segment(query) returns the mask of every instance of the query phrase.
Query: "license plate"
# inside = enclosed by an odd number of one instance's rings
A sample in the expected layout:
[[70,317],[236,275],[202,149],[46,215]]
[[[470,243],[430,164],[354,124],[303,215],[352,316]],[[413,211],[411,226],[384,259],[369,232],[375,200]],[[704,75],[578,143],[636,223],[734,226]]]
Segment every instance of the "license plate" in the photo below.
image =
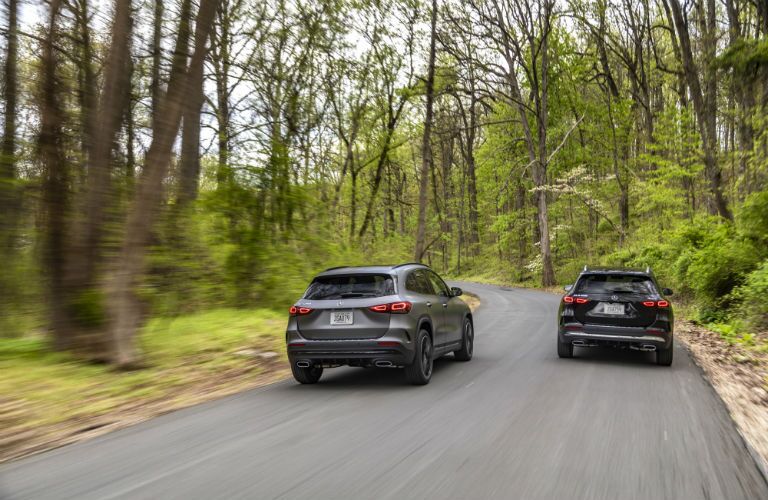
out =
[[603,307],[603,313],[611,315],[624,315],[625,311],[625,307],[624,304],[606,303]]
[[331,314],[330,325],[349,325],[353,324],[353,311],[332,311]]

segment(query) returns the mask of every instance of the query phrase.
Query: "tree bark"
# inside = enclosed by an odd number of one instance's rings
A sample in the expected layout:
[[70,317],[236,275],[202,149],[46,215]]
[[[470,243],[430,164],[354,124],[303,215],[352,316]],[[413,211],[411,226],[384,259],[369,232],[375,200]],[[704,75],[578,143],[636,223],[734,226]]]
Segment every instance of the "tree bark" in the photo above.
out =
[[112,184],[111,177],[116,136],[121,127],[126,93],[130,87],[125,75],[129,72],[130,54],[130,43],[132,28],[132,0],[117,0],[116,4],[109,51],[104,70],[104,83],[96,115],[96,123],[88,149],[89,153],[86,190],[81,223],[79,230],[75,235],[75,240],[69,260],[71,264],[68,273],[68,281],[71,293],[76,296],[95,286],[98,269],[103,254],[102,249],[105,216],[109,207]]
[[161,94],[160,73],[162,50],[162,23],[164,7],[163,0],[155,0],[154,9],[154,14],[153,33],[151,51],[152,49],[152,59],[150,89],[151,103],[151,124],[153,131],[158,121],[159,102]]
[[18,76],[17,75],[18,53],[18,0],[7,0],[8,21],[7,30],[7,47],[4,74],[3,98],[5,105],[2,144],[0,148],[0,255],[7,259],[13,248],[16,223],[17,194],[15,186],[16,172],[16,145]]
[[427,77],[425,86],[426,96],[426,111],[422,144],[421,152],[422,156],[422,162],[420,172],[419,197],[419,207],[416,240],[414,254],[414,259],[418,262],[422,260],[425,250],[427,201],[429,176],[432,165],[431,131],[433,119],[434,88],[435,70],[436,44],[437,0],[432,0],[431,25],[431,35]]
[[124,238],[116,265],[107,283],[107,293],[111,318],[109,337],[112,349],[112,361],[117,367],[130,368],[140,363],[140,355],[135,344],[135,337],[142,321],[142,309],[136,290],[143,272],[145,255],[149,237],[163,194],[163,181],[167,173],[171,157],[173,144],[181,123],[184,101],[191,83],[201,78],[208,40],[216,10],[217,0],[202,0],[196,21],[194,53],[187,69],[174,68],[171,73],[167,92],[160,102],[158,128],[154,130],[152,142],[146,156],[145,163],[126,221]]
[[62,128],[63,114],[58,94],[60,87],[57,76],[58,59],[55,48],[61,5],[61,0],[52,0],[50,4],[47,34],[42,48],[41,65],[41,102],[40,107],[41,121],[38,148],[44,171],[43,190],[43,204],[46,221],[43,251],[43,264],[49,279],[47,292],[49,319],[54,350],[62,350],[70,348],[70,317],[67,304],[65,265],[67,229],[66,224],[69,201],[68,192],[69,174],[62,146]]
[[[185,101],[183,113],[183,124],[177,202],[181,207],[197,198],[200,169],[200,149],[201,111],[204,97],[203,90],[203,76],[202,71],[199,78],[189,82],[189,92]],[[185,39],[189,39],[189,21],[191,14],[190,2],[186,1],[182,14],[187,16],[180,22],[184,25]],[[180,61],[186,66],[187,53],[189,52],[189,43],[185,42],[183,48],[185,53],[177,55]]]

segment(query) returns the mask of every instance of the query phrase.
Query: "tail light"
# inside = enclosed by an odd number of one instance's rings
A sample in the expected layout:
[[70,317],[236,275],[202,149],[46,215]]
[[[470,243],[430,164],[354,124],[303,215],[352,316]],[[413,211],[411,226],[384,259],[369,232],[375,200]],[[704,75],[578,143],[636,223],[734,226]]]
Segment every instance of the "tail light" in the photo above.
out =
[[401,314],[405,314],[411,311],[412,307],[412,303],[407,301],[403,301],[397,302],[377,305],[369,307],[369,310],[373,312],[386,313]]
[[589,302],[589,299],[585,298],[569,296],[565,296],[562,300],[566,303],[570,303],[585,304]]
[[306,315],[312,312],[313,308],[292,306],[291,308],[290,306],[289,312],[290,316],[299,316]]
[[647,307],[659,307],[664,308],[669,307],[669,302],[665,300],[662,300],[658,301],[646,301],[642,302],[643,305]]

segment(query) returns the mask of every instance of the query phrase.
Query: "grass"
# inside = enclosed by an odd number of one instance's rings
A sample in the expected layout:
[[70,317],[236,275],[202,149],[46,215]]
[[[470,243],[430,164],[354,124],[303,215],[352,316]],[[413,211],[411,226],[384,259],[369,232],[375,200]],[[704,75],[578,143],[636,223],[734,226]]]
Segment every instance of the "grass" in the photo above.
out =
[[146,369],[129,372],[117,372],[104,365],[83,363],[66,354],[51,352],[42,336],[0,340],[0,440],[0,445],[14,434],[69,422],[87,421],[127,407],[136,407],[149,402],[178,399],[198,388],[254,380],[264,371],[277,368],[274,359],[271,363],[257,356],[257,352],[272,351],[279,353],[278,361],[284,357],[284,342],[285,314],[267,310],[241,310],[227,309],[199,313],[175,318],[152,319],[141,332],[140,344],[145,356]]

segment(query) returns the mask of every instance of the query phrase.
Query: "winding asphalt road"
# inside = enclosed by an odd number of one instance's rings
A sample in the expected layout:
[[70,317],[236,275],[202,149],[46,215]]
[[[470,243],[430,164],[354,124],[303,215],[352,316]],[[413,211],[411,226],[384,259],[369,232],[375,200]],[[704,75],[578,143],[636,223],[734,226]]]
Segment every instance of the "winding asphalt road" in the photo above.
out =
[[722,404],[683,349],[678,347],[672,368],[656,367],[651,353],[577,349],[577,359],[558,360],[555,342],[557,297],[546,293],[464,283],[459,285],[481,296],[482,304],[476,315],[476,357],[467,364],[447,358],[437,361],[432,382],[426,387],[410,387],[399,370],[338,369],[326,371],[320,385],[304,387],[288,381],[170,414],[124,430],[0,467],[0,498],[5,499],[348,499],[383,498],[443,499],[508,498],[533,499],[768,499],[768,488]]

